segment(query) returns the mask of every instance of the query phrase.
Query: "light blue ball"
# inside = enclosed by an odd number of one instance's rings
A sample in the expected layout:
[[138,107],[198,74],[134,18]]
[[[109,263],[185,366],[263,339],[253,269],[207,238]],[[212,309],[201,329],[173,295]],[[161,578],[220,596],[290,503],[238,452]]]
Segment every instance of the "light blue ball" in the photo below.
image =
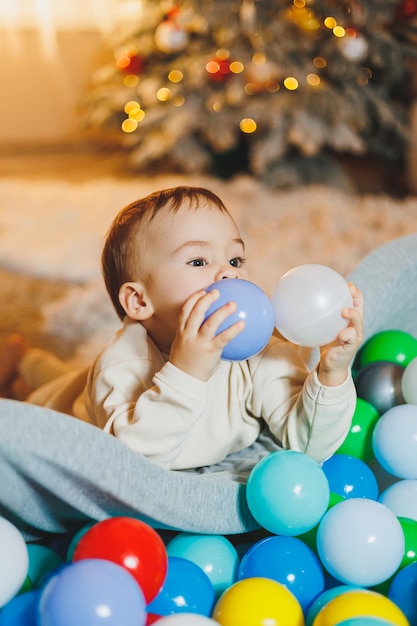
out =
[[326,511],[329,503],[330,493],[329,483],[320,465],[310,457],[302,453],[290,450],[284,450],[271,453],[256,464],[249,476],[246,489],[248,506],[255,520],[265,529],[275,534],[287,536],[294,536],[302,534],[310,530],[316,526]]
[[222,359],[230,361],[238,361],[247,359],[261,351],[266,345],[270,339],[274,329],[275,318],[271,301],[262,289],[250,281],[234,278],[216,281],[205,290],[218,289],[221,295],[211,306],[207,312],[206,318],[222,306],[232,301],[236,303],[236,311],[227,317],[219,327],[218,334],[240,320],[245,321],[245,328],[224,347],[222,354]]
[[226,537],[218,535],[205,535],[183,532],[175,536],[167,545],[167,551],[168,557],[181,557],[190,560],[201,568],[212,582],[216,595],[219,596],[236,581],[237,571],[239,560],[238,554],[236,549],[233,545]]

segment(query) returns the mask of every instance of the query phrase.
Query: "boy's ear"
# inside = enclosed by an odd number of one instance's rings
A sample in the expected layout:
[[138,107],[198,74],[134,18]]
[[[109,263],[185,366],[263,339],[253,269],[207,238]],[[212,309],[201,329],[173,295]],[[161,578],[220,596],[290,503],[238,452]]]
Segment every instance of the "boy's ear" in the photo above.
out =
[[144,286],[140,283],[134,282],[127,282],[122,285],[119,291],[119,301],[127,316],[134,320],[141,321],[148,319],[153,313],[153,307],[149,299],[148,300]]

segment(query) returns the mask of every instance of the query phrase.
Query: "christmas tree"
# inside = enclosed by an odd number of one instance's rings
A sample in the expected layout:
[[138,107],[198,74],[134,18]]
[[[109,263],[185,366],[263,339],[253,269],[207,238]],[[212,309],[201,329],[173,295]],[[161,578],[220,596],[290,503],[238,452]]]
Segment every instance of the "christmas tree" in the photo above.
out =
[[408,60],[416,51],[412,40],[417,0],[292,0],[179,0],[175,2],[144,0],[140,18],[118,29],[110,43],[115,58],[95,72],[84,106],[87,125],[99,140],[125,146],[128,166],[140,172],[173,171],[188,173],[210,172],[222,176],[245,170],[269,185],[280,188],[315,182],[329,182],[335,175],[335,154],[370,155],[374,158],[399,162],[403,156],[407,138]]

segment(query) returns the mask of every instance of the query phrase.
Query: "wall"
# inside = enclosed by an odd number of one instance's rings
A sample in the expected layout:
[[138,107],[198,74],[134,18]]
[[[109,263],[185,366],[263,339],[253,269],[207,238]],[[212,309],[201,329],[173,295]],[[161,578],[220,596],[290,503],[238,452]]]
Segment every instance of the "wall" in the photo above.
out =
[[88,86],[92,72],[107,56],[111,60],[111,51],[107,47],[106,43],[111,32],[126,20],[131,20],[140,14],[140,0],[38,0],[15,0],[0,3],[0,147],[33,144],[49,144],[76,140],[80,134],[79,104]]

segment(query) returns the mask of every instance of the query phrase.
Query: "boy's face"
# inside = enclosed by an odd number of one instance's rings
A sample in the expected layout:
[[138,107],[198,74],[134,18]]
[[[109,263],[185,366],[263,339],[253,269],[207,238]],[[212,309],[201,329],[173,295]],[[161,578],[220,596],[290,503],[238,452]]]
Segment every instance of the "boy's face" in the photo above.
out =
[[197,209],[189,208],[187,204],[176,213],[164,210],[160,212],[148,227],[146,234],[146,248],[143,255],[143,274],[148,298],[152,302],[154,313],[146,325],[150,334],[159,346],[169,347],[175,335],[180,311],[185,301],[194,293],[223,278],[249,278],[245,265],[244,245],[236,225],[230,215],[207,203]]

